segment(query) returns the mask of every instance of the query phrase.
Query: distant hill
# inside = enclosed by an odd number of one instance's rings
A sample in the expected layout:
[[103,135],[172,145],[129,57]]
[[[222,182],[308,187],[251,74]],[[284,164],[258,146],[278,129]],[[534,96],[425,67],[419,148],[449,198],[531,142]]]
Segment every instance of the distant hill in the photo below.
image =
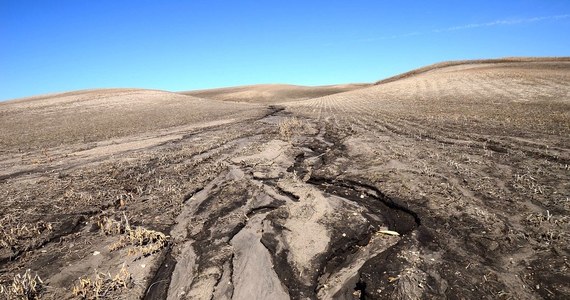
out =
[[413,76],[420,74],[453,66],[463,66],[489,64],[514,63],[533,62],[570,62],[570,57],[505,57],[507,58],[489,59],[469,60],[447,61],[426,66],[403,73],[384,79],[378,81],[374,83],[375,85],[382,84]]
[[3,129],[0,134],[0,145],[4,150],[16,147],[27,148],[56,146],[63,143],[90,142],[177,126],[213,121],[264,112],[264,107],[253,104],[244,104],[202,99],[186,95],[164,91],[135,89],[97,89],[46,95],[0,102],[0,125]]
[[369,86],[369,84],[348,84],[324,86],[318,86],[314,87],[280,84],[262,84],[260,85],[254,85],[224,88],[201,90],[180,92],[181,94],[210,99],[228,101],[258,103],[272,104],[281,102],[298,101],[339,93],[353,90]]

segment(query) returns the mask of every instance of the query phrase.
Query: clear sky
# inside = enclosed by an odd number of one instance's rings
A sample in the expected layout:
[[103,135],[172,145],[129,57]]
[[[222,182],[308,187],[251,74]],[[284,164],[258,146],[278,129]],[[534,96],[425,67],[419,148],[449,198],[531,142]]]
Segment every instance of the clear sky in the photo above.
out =
[[0,100],[79,89],[117,87],[135,87],[175,91],[261,83],[284,83],[311,85],[374,81],[424,65],[447,60],[502,57],[509,56],[570,56],[570,0],[418,1],[356,1],[310,1],[227,1],[205,0],[190,1],[102,0],[37,1],[18,0],[10,1],[0,0]]

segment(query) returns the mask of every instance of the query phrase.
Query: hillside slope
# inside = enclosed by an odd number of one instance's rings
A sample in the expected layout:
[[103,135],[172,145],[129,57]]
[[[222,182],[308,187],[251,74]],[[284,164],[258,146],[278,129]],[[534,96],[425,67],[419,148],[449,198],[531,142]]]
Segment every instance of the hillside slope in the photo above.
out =
[[[570,296],[570,291],[564,283],[570,279],[566,263],[570,254],[570,201],[570,172],[570,62],[566,59],[517,59],[512,62],[494,62],[444,63],[407,74],[371,87],[301,102],[287,103],[289,113],[328,124],[327,135],[333,127],[345,150],[324,158],[328,166],[327,175],[318,174],[316,182],[365,182],[402,201],[403,206],[418,214],[422,225],[395,248],[366,262],[360,269],[358,279],[366,285],[365,295],[374,299],[439,298],[491,298],[503,295],[518,299],[561,299]],[[400,279],[390,284],[390,277]]]
[[0,134],[0,144],[3,151],[18,148],[22,150],[46,148],[66,143],[86,143],[153,131],[172,127],[218,120],[236,118],[262,113],[265,109],[260,106],[214,101],[162,91],[133,89],[100,89],[74,92],[9,101],[0,103],[0,126],[4,129]]
[[530,63],[531,65],[538,62],[545,63],[555,63],[553,64],[568,62],[570,61],[570,57],[510,57],[506,58],[490,59],[468,60],[449,61],[437,63],[416,69],[374,82],[375,85],[386,83],[432,71],[436,71],[442,69],[450,69],[449,67],[457,66],[459,68],[480,67],[484,65],[494,65],[505,64],[509,66],[515,65],[517,62],[520,65],[525,65],[525,63]]

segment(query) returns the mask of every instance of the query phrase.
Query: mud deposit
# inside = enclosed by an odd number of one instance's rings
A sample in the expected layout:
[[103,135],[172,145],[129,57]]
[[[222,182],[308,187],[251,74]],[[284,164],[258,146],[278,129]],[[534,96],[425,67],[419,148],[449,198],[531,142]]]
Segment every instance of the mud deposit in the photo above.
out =
[[[0,284],[5,288],[0,297],[9,298],[7,290],[26,269],[43,280],[33,293],[44,299],[439,299],[568,299],[570,295],[569,246],[570,218],[570,63],[564,60],[520,61],[456,64],[410,74],[385,83],[322,91],[278,86],[277,95],[295,95],[282,103],[261,97],[259,91],[251,91],[251,103],[231,103],[231,90],[200,92],[206,96],[227,101],[205,100],[178,94],[132,91],[106,91],[106,100],[94,108],[90,94],[67,94],[44,99],[0,104],[0,117],[5,125],[17,117],[30,124],[31,133],[3,137],[0,157]],[[42,126],[56,103],[83,104],[82,116],[94,114],[96,122],[86,126],[67,108],[65,116],[77,130],[56,126],[42,135]],[[112,112],[112,119],[122,114],[119,102],[143,96],[177,102],[166,110],[153,114],[151,98],[146,102],[152,109],[129,110],[129,121],[106,122],[104,114]],[[220,110],[207,103],[220,104]]]

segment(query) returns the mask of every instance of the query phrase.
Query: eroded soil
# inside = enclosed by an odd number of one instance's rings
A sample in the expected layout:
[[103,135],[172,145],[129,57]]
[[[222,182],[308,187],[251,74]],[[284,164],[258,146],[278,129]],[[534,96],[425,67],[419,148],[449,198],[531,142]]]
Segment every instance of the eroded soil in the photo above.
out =
[[[570,297],[569,231],[570,227],[570,64],[563,62],[516,63],[444,68],[382,84],[318,98],[267,106],[230,107],[206,121],[186,123],[89,143],[64,143],[23,151],[16,143],[2,151],[0,238],[0,283],[10,285],[15,275],[30,269],[44,280],[39,293],[43,299],[71,299],[78,290],[109,299],[562,299]],[[102,288],[81,284],[80,279],[100,280]],[[152,237],[168,235],[166,244]]]

